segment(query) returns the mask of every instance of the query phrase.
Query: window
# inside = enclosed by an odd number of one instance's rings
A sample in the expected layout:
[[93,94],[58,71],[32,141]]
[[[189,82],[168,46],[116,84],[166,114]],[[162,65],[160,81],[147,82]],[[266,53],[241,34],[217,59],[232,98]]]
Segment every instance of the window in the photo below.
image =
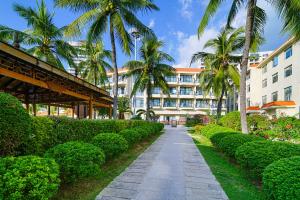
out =
[[262,86],[263,88],[267,87],[267,79],[264,79],[262,82]]
[[183,95],[192,95],[193,93],[193,92],[192,88],[188,87],[181,87],[180,90],[180,94]]
[[140,90],[139,90],[136,92],[136,96],[143,96],[144,94],[144,92]]
[[212,100],[212,108],[217,108],[218,102],[217,100]]
[[209,108],[209,100],[197,99],[196,102],[196,108]]
[[251,91],[250,84],[248,84],[247,87],[247,92],[250,92]]
[[273,92],[272,95],[272,101],[278,101],[278,92],[276,91],[277,92]]
[[173,87],[169,88],[169,91],[171,95],[176,95],[177,93],[177,88],[176,87]]
[[203,90],[201,88],[197,87],[196,90],[196,95],[203,95]]
[[293,55],[292,47],[288,48],[285,52],[285,55],[286,59],[287,59]]
[[292,65],[287,67],[284,69],[284,76],[287,77],[291,76],[292,74]]
[[273,59],[273,67],[276,67],[278,64],[278,56],[275,56]]
[[161,91],[159,87],[154,87],[152,90],[152,94],[160,94]]
[[186,108],[187,107],[192,107],[192,100],[187,99],[184,99],[180,100],[180,107]]
[[278,82],[278,73],[276,73],[272,75],[272,82],[274,83]]
[[287,101],[291,101],[292,93],[292,86],[285,88],[284,91],[284,100]]
[[151,102],[150,102],[152,107],[160,107],[161,103],[160,104],[160,99],[152,99]]
[[247,107],[250,107],[250,98],[247,98]]
[[176,107],[176,99],[165,99],[164,102],[164,107]]
[[167,82],[177,82],[177,78],[176,75],[172,75],[174,76],[167,76],[166,79]]
[[267,103],[267,95],[264,95],[262,98],[262,103],[263,105]]
[[193,76],[191,75],[180,75],[180,82],[189,83],[193,82]]
[[136,98],[135,101],[135,106],[139,108],[145,107],[144,106],[144,99],[142,98]]
[[124,95],[125,93],[125,88],[124,87],[120,87],[119,89],[118,87],[118,94],[120,95]]
[[262,73],[266,73],[267,71],[267,66],[264,66],[262,70]]

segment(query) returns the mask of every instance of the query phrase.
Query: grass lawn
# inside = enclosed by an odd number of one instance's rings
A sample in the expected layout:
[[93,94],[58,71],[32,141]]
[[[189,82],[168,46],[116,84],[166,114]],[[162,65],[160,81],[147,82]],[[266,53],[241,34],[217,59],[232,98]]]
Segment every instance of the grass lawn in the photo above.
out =
[[97,195],[117,176],[123,172],[133,161],[153,143],[160,135],[155,135],[140,143],[136,145],[130,149],[126,152],[122,154],[115,159],[110,161],[103,166],[101,175],[97,177],[92,177],[87,179],[81,180],[71,185],[62,185],[57,195],[52,199],[57,200],[94,200]]
[[198,134],[191,133],[195,143],[200,151],[204,157],[210,168],[217,179],[220,183],[230,200],[263,200],[264,198],[262,193],[258,187],[251,183],[251,180],[244,171],[243,171],[237,166],[230,162],[227,157],[215,150],[208,138],[202,136]]

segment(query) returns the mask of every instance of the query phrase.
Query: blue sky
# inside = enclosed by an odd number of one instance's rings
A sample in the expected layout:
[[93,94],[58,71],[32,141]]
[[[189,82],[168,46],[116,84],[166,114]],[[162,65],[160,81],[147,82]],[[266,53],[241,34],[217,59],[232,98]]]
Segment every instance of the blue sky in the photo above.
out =
[[[182,67],[188,67],[189,60],[192,54],[203,49],[203,45],[207,40],[216,36],[221,27],[223,26],[226,20],[226,15],[224,15],[228,10],[228,3],[232,0],[225,1],[220,9],[209,25],[203,36],[198,40],[196,33],[197,27],[206,7],[208,0],[153,0],[160,7],[160,11],[157,11],[142,15],[138,14],[139,18],[147,25],[153,28],[158,37],[165,42],[164,50],[172,55],[176,61],[173,66]],[[263,0],[259,0],[259,4],[265,9],[268,15],[268,20],[265,32],[266,43],[259,50],[264,51],[273,50],[282,44],[288,37],[287,35],[280,32],[281,28],[281,23],[271,6],[267,5]],[[20,3],[21,5],[36,7],[36,0],[6,0],[1,2],[0,11],[0,24],[9,26],[19,30],[26,30],[26,22],[14,12],[12,6],[15,3]],[[49,10],[55,12],[54,20],[58,27],[64,26],[68,24],[78,17],[80,13],[73,13],[65,9],[54,8],[53,0],[45,0]],[[234,23],[235,26],[241,26],[244,24],[246,12],[243,9],[238,15],[238,16]],[[126,56],[118,49],[118,65],[121,66],[130,59],[133,59],[133,54],[131,58]],[[110,42],[108,37],[104,35],[104,42],[107,49],[110,49]]]

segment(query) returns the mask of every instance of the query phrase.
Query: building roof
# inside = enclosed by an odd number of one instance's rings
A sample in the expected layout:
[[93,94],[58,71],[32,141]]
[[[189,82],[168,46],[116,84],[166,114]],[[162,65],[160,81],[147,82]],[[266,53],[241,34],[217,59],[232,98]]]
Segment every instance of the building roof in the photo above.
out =
[[[176,72],[181,73],[199,73],[203,71],[205,69],[197,68],[175,68]],[[118,71],[119,74],[122,74],[127,72],[129,70],[126,68],[119,68]],[[108,71],[108,75],[112,75],[114,73],[110,71],[109,73]]]
[[251,106],[247,108],[247,111],[259,111],[260,109],[260,107],[258,106]]
[[263,61],[256,67],[261,68],[268,64],[269,62],[273,60],[273,58],[284,51],[296,42],[297,42],[297,39],[294,37],[292,37],[289,39],[283,44],[272,53]]
[[263,105],[261,109],[268,109],[276,107],[292,107],[296,105],[297,104],[293,101],[273,101],[275,102],[271,102]]

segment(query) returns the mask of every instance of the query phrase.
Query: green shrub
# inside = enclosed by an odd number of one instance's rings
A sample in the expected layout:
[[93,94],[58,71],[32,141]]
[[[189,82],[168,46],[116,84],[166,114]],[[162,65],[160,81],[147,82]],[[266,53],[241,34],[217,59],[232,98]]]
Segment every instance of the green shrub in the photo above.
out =
[[120,135],[124,137],[130,146],[131,146],[136,143],[142,139],[142,135],[134,128],[130,128],[132,129],[126,129],[118,133],[120,134]]
[[236,111],[234,112],[230,112],[221,118],[219,121],[222,126],[230,128],[237,131],[241,130],[240,116],[240,112]]
[[128,149],[128,144],[126,140],[123,136],[113,133],[101,133],[103,134],[99,134],[93,138],[92,143],[96,146],[101,148],[104,152],[107,159],[113,158],[114,157],[124,152]]
[[255,136],[243,134],[235,134],[233,135],[229,135],[221,139],[221,140],[218,144],[218,148],[220,149],[226,154],[231,157],[234,157],[236,152],[237,148],[248,142],[263,140],[262,138]]
[[254,133],[259,134],[266,131],[267,130],[269,130],[271,126],[271,123],[267,116],[260,115],[256,114],[252,114],[254,115],[247,116],[247,120],[248,126],[250,130],[250,132]]
[[25,200],[48,199],[52,197],[57,191],[60,183],[59,176],[59,168],[56,162],[52,159],[45,158],[41,158],[36,156],[21,156],[19,157],[12,157],[0,158],[0,199],[12,199]]
[[22,104],[18,101],[19,100],[12,95],[0,92],[0,156],[11,155],[16,155],[21,154],[20,150],[25,148],[26,143],[29,139],[31,130],[31,120],[30,116],[27,111],[23,108]]
[[253,142],[246,143],[241,146],[237,148],[235,156],[238,162],[243,168],[247,169],[251,172],[256,176],[260,178],[265,167],[273,162],[278,160],[282,158],[287,158],[292,156],[296,156],[300,155],[300,145],[293,144],[284,142],[260,141],[255,141]]
[[233,130],[229,128],[225,127],[215,124],[210,124],[208,125],[207,125],[200,129],[200,134],[208,138],[210,138],[215,134],[219,132],[232,132]]
[[242,134],[239,132],[219,132],[215,134],[210,138],[210,139],[213,144],[218,148],[219,148],[219,145],[223,138],[227,136],[229,136],[235,134]]
[[62,144],[58,145],[50,149],[46,152],[45,157],[53,158],[59,164],[60,168],[60,173],[61,179],[65,182],[73,182],[80,178],[88,177],[90,176],[94,176],[100,173],[100,169],[101,165],[105,162],[105,155],[101,149],[91,144],[80,142],[69,142]]
[[298,138],[300,138],[300,120],[294,117],[281,117],[272,121],[272,131],[270,135],[271,138],[279,138],[284,140],[288,140]]
[[300,156],[294,156],[296,157],[287,158],[279,160],[267,166],[263,173],[263,188],[265,192],[268,199],[281,200],[279,199],[293,200],[300,199]]

